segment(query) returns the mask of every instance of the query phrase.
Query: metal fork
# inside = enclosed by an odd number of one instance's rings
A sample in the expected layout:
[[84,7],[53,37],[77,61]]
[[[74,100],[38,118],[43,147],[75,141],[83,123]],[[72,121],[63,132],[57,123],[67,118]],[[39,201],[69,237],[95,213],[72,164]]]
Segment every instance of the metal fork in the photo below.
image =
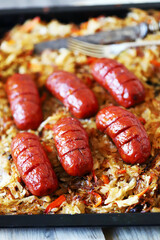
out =
[[69,39],[68,40],[68,45],[69,49],[74,51],[78,51],[85,55],[94,57],[99,58],[105,57],[112,58],[118,55],[123,51],[130,48],[141,47],[155,45],[160,45],[160,40],[146,41],[127,42],[116,44],[103,45],[93,44],[71,38]]

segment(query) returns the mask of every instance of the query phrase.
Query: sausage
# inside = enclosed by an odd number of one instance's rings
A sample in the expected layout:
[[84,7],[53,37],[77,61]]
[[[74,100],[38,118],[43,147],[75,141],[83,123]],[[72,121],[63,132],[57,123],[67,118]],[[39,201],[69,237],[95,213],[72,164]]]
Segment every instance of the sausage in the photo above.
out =
[[103,58],[96,61],[92,64],[91,69],[92,74],[96,81],[100,83],[104,88],[108,90],[108,91],[118,103],[124,107],[128,108],[141,102],[144,101],[145,95],[145,91],[144,87],[138,78],[123,65],[112,59]]
[[47,79],[46,86],[49,91],[64,104],[75,117],[80,118],[85,118],[93,116],[98,110],[98,103],[96,98],[93,92],[78,78],[73,74],[63,71],[56,71]]
[[39,94],[36,86],[34,82],[29,75],[25,74],[14,74],[14,75],[10,77],[7,81],[6,86],[6,90],[10,104],[12,113],[15,123],[17,127],[18,128],[22,130],[35,129],[38,127],[42,120],[42,113]]
[[88,136],[85,130],[82,126],[79,120],[69,117],[68,118],[64,118],[59,120],[54,127],[53,132],[54,130],[54,136],[56,148],[57,148],[60,161],[64,169],[69,175],[76,176],[81,176],[91,171],[93,167],[93,161],[90,149],[89,147]]
[[122,158],[125,162],[133,164],[138,163],[144,163],[150,155],[151,151],[151,148],[149,139],[145,130],[143,126],[139,120],[135,115],[128,111],[119,107],[115,106],[111,106],[105,108],[100,111],[99,112],[96,117],[96,124],[98,129],[103,132],[109,135],[117,147],[120,154]]
[[56,176],[53,170],[50,162],[37,136],[31,133],[25,132],[16,135],[11,144],[11,147],[12,157],[17,168],[24,182],[29,190],[33,195],[40,196],[47,195],[52,193],[57,189],[58,185],[58,181]]

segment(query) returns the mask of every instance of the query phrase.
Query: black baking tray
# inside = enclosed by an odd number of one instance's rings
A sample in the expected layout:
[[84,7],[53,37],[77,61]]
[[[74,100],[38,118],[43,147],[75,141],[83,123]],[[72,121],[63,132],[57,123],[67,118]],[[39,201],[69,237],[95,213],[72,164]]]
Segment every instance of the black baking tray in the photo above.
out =
[[88,18],[92,17],[96,17],[100,15],[112,16],[115,15],[121,17],[125,17],[127,13],[130,8],[152,9],[159,10],[160,8],[160,1],[159,3],[155,2],[150,2],[152,3],[120,4],[122,3],[110,5],[82,6],[75,6],[67,5],[63,7],[64,6],[46,7],[48,6],[41,8],[36,7],[34,8],[0,9],[0,34],[1,36],[8,30],[16,24],[21,24],[27,19],[32,18],[36,16],[40,16],[42,20],[48,21],[54,18],[55,18],[64,23],[71,23],[69,22],[79,23],[88,20]]
[[[40,227],[90,227],[97,226],[101,227],[112,226],[160,226],[160,213],[107,213],[105,214],[77,214],[73,215],[67,214],[61,214],[47,215],[43,214],[39,215],[0,215],[0,227]],[[32,18],[36,16],[40,16],[43,20],[48,21],[55,18],[64,23],[72,22],[79,23],[87,20],[88,18],[97,16],[102,15],[110,16],[115,15],[121,17],[125,17],[129,9],[133,7],[145,9],[153,9],[157,10],[160,9],[160,3],[143,3],[139,4],[111,5],[89,6],[84,6],[78,7],[74,6],[56,7],[32,8],[22,9],[11,9],[0,10],[0,20],[1,24],[0,29],[0,36],[2,36],[10,29],[15,25],[23,23],[27,19]]]
[[76,214],[72,215],[68,214],[40,215],[6,215],[0,216],[0,227],[56,227],[92,227],[96,226],[96,227],[119,226],[159,226],[160,224],[160,213],[108,213],[104,214]]

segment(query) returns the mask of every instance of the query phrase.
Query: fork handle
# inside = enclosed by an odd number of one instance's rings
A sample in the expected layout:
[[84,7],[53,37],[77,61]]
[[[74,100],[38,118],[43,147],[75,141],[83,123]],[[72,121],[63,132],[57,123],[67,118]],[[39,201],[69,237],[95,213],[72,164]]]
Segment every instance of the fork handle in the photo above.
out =
[[151,41],[146,41],[138,42],[140,41],[135,42],[131,43],[133,42],[129,42],[125,45],[129,48],[130,47],[143,47],[153,45],[160,45],[160,40],[153,40]]
[[140,47],[155,45],[160,45],[160,40],[155,40],[151,41],[143,41],[131,42],[127,42],[123,43],[115,44],[110,45],[110,46],[112,49],[112,54],[117,55],[121,53],[123,51],[129,48]]
[[145,46],[156,45],[160,45],[160,40],[153,40],[151,41],[144,41],[130,42],[122,43],[118,44],[121,45],[123,48],[123,45],[125,49],[132,47],[140,47]]

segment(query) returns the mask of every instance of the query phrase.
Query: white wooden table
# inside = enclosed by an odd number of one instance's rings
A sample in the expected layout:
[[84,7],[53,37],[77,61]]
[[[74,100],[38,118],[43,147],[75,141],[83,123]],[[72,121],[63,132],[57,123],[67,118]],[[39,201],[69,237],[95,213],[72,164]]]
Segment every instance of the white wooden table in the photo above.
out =
[[101,228],[38,228],[30,229],[32,228],[24,229],[26,228],[14,229],[15,228],[9,229],[0,229],[0,240],[92,240],[106,240],[104,239],[111,240],[160,240],[160,227],[124,227],[118,228],[106,228],[102,230]]
[[[104,239],[111,240],[160,240],[160,227],[127,227],[107,228],[103,229],[94,227],[96,228],[31,228],[25,229],[27,228],[14,229],[16,228],[8,229],[0,229],[0,240],[60,240],[92,240],[90,239],[97,240],[106,240]],[[17,8],[26,7],[34,7],[41,6],[39,7],[54,6],[68,4],[68,5],[73,4],[77,6],[88,2],[89,5],[96,4],[100,4],[109,3],[108,1],[104,0],[61,0],[4,0],[0,0],[0,8],[15,8],[15,5]],[[121,2],[125,3],[142,2],[159,2],[159,0],[114,0],[114,3],[118,3]]]

